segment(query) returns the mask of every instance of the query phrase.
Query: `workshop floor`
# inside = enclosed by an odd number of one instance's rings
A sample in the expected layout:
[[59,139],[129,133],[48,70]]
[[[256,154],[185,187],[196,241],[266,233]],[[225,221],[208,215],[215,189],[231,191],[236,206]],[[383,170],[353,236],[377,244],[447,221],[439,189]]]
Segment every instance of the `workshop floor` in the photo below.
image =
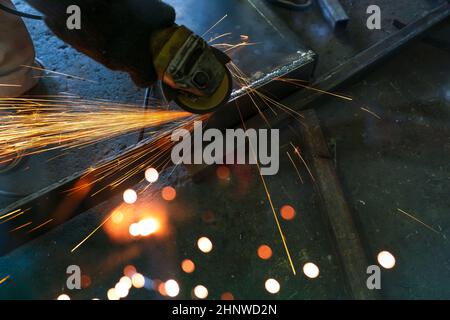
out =
[[[333,249],[325,235],[324,226],[316,214],[317,210],[310,184],[300,184],[288,159],[282,159],[280,174],[267,180],[277,209],[288,203],[297,209],[297,221],[283,224],[295,261],[315,261],[321,268],[321,278],[311,282],[301,275],[294,277],[286,261],[264,190],[253,167],[231,168],[230,178],[217,179],[213,168],[208,179],[179,183],[185,173],[181,167],[172,174],[166,173],[155,187],[141,198],[162,205],[171,213],[172,227],[170,235],[162,239],[119,244],[101,231],[72,254],[70,250],[101,223],[110,212],[120,204],[120,195],[114,198],[0,259],[0,279],[7,275],[11,276],[0,288],[0,298],[27,299],[52,299],[64,292],[77,299],[106,298],[106,291],[118,281],[125,265],[132,264],[154,282],[175,278],[182,284],[182,297],[190,298],[190,288],[202,283],[210,289],[210,298],[219,298],[225,292],[232,292],[236,298],[274,298],[264,290],[264,279],[275,276],[283,286],[278,298],[305,299],[339,299],[347,296]],[[336,160],[336,167],[350,205],[373,260],[378,252],[385,249],[394,253],[397,259],[396,269],[383,272],[383,298],[400,299],[450,299],[450,194],[450,49],[436,47],[429,38],[450,39],[450,20],[427,33],[428,38],[414,42],[362,78],[348,85],[339,92],[354,98],[352,103],[333,98],[322,99],[315,106],[322,127]],[[60,42],[40,23],[28,22],[38,55],[48,69],[81,75],[99,84],[56,78],[46,79],[36,92],[52,94],[69,91],[87,98],[103,98],[140,105],[144,92],[135,88],[126,75],[109,71]],[[46,162],[55,154],[33,157],[16,172],[0,175],[0,190],[21,194],[36,191],[74,172],[83,170],[104,157],[116,153],[137,141],[137,135],[89,148],[82,153],[74,152],[54,161]],[[93,282],[82,291],[69,292],[65,289],[66,267],[73,264],[78,265]],[[214,254],[206,256],[194,251],[195,240],[206,235],[214,240]],[[261,243],[270,243],[275,254],[270,264],[261,261],[254,253]],[[166,185],[176,186],[177,198],[173,203],[165,204],[156,190]],[[185,257],[197,261],[196,275],[186,275],[179,271],[179,264]],[[129,297],[161,299],[161,295],[151,290],[132,291]],[[282,130],[282,141],[293,141],[292,132]],[[0,196],[0,208],[16,200]],[[401,213],[398,209],[408,212],[418,220]],[[21,0],[16,2],[20,9],[23,4]]]
[[[355,98],[355,103],[350,105],[336,100],[326,102],[317,108],[322,125],[336,153],[338,173],[347,193],[348,200],[361,225],[365,239],[374,257],[380,248],[389,248],[397,254],[399,268],[387,274],[383,282],[383,293],[386,298],[429,299],[450,298],[450,219],[448,214],[450,207],[450,95],[450,52],[448,44],[446,48],[435,47],[432,40],[450,40],[450,20],[427,34],[423,41],[417,41],[403,49],[399,54],[354,84],[347,86],[343,92]],[[376,113],[381,119],[360,111],[361,106]],[[419,220],[427,226],[402,213],[398,209],[405,211]]]

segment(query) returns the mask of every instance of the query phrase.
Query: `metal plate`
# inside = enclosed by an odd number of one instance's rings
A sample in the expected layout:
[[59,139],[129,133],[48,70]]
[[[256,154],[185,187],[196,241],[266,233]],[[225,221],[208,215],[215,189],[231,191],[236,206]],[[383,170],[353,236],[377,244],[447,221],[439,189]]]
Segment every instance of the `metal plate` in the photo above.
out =
[[185,25],[198,34],[203,36],[208,40],[224,34],[230,33],[230,35],[219,39],[216,43],[224,43],[235,44],[240,42],[240,35],[249,36],[249,42],[254,45],[239,48],[230,52],[231,57],[244,73],[255,80],[297,60],[303,54],[309,51],[295,34],[284,26],[284,22],[274,15],[265,2],[257,0],[232,0],[222,1],[200,0],[170,0],[166,1],[177,9],[177,23]]
[[[272,12],[263,1],[255,0],[241,1],[237,0],[221,1],[200,0],[168,1],[177,8],[178,16],[177,23],[185,25],[202,36],[213,38],[224,33],[233,32],[226,42],[239,43],[241,35],[251,35],[251,41],[256,44],[237,49],[230,54],[235,64],[247,75],[251,78],[249,87],[256,89],[275,99],[281,99],[296,91],[298,87],[273,80],[278,77],[285,77],[307,80],[311,79],[315,66],[315,54],[303,46],[292,32]],[[141,177],[132,177],[118,188],[108,187],[115,178],[124,172],[118,172],[111,177],[93,185],[90,192],[93,196],[67,192],[83,181],[95,181],[97,172],[94,170],[89,172],[77,172],[58,182],[15,203],[0,211],[0,215],[22,210],[27,212],[11,220],[0,224],[0,255],[4,254],[58,226],[139,182]],[[230,102],[215,113],[208,121],[208,126],[222,129],[234,127],[241,123],[240,113],[245,120],[259,112],[245,91],[236,85]],[[25,228],[19,228],[31,220],[38,224],[52,220],[37,231],[31,233]],[[150,138],[125,151],[121,156],[125,156],[130,152],[144,148],[153,140]],[[205,33],[226,15],[228,16],[209,33]],[[158,149],[146,155],[147,159],[156,156]],[[95,192],[102,189],[106,190],[98,194]],[[235,108],[239,104],[240,114]],[[260,108],[265,109],[263,103]],[[11,233],[15,228],[17,232]]]

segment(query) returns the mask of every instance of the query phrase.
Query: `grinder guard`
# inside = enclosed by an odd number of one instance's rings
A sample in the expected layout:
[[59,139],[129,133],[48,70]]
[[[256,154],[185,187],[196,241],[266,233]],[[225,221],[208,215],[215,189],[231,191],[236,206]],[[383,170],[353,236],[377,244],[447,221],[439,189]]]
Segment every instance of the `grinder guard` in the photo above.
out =
[[199,114],[209,113],[225,104],[231,95],[232,87],[232,78],[226,64],[231,60],[226,54],[215,48],[211,47],[201,38],[183,26],[177,26],[160,32],[153,37],[152,49],[155,57],[154,62],[158,77],[162,81],[164,94],[168,100],[174,100],[179,106],[188,111]]

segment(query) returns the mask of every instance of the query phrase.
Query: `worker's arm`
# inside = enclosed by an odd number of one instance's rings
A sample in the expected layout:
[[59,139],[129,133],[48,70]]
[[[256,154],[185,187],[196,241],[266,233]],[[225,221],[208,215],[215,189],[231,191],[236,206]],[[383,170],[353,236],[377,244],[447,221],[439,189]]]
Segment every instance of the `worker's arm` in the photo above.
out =
[[[156,79],[150,49],[150,39],[154,31],[166,28],[174,24],[175,12],[173,8],[159,0],[26,0],[35,8],[45,15],[45,20],[50,29],[63,40],[75,48],[111,69],[125,71],[129,73],[136,84],[142,87],[146,87],[152,84]],[[70,5],[78,5],[81,10],[81,30],[68,30],[66,23],[68,18],[67,9]]]

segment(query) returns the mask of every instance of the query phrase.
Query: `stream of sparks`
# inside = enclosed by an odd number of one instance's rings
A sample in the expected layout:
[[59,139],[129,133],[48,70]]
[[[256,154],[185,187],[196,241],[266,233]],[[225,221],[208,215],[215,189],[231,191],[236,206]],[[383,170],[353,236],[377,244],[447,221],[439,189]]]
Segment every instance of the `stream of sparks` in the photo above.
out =
[[73,99],[68,99],[63,96],[59,98],[0,98],[0,164],[10,161],[19,155],[25,156],[44,152],[49,150],[79,148],[146,128],[156,128],[189,117],[190,113],[178,111],[171,111],[162,109],[144,110],[138,106],[117,104],[105,101]]

